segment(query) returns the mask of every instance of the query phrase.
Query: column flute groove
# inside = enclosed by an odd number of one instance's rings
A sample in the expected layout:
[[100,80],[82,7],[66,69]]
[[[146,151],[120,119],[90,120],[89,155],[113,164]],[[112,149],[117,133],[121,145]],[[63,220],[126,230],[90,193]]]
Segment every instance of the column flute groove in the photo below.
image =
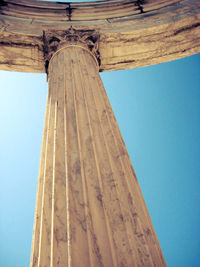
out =
[[[76,119],[77,133],[78,144],[80,156],[81,173],[82,181],[82,186],[84,201],[84,205],[85,217],[86,227],[88,227],[89,229],[88,220],[89,216],[88,211],[88,206],[89,206],[88,202],[86,184],[85,175],[83,165],[82,149],[81,145],[80,136],[79,121],[77,111],[77,99],[75,90],[73,90],[77,87],[75,86],[72,86],[73,93],[73,97],[75,112]],[[92,263],[91,257],[92,259],[91,252],[91,244],[89,236],[89,231],[86,231],[87,235],[87,239],[89,250],[89,266],[91,266],[91,261]],[[71,59],[72,65],[71,63],[72,73],[72,80],[74,85],[76,84],[74,77],[74,71],[73,62]],[[72,48],[72,50],[72,55],[74,52]]]
[[[137,217],[133,219],[138,221],[140,226],[141,232],[139,235],[140,238],[143,238],[144,235],[145,241],[147,238],[144,234],[144,230],[143,232],[142,227],[140,217],[136,216]],[[128,186],[128,188],[132,188],[133,191],[134,186],[130,186],[130,182],[135,180],[130,178],[129,176],[129,181],[126,179],[127,175],[123,175],[124,176]],[[112,114],[113,120],[114,122],[117,126],[120,136],[121,136],[121,134],[113,114],[112,110],[111,110],[110,114]],[[142,211],[143,207],[139,208],[135,208],[135,211],[131,212],[134,214],[138,214],[139,210]],[[108,98],[107,99],[104,95],[106,94],[102,94],[104,97],[105,101],[109,107],[110,110],[111,108]],[[133,206],[134,199],[134,195],[133,195],[130,190],[127,195],[129,195],[129,193],[132,197],[131,206]],[[154,260],[153,260],[152,256],[156,251],[156,247],[150,254],[146,254],[151,256],[152,262],[151,264],[153,264]],[[124,144],[124,141],[121,139],[123,141],[123,145],[125,149],[125,154],[127,158],[128,161],[130,161],[129,157]],[[124,170],[124,164],[122,163],[123,155],[122,153],[122,157],[120,156],[119,158],[121,162],[121,166],[123,167]],[[105,90],[100,80],[102,91],[106,91]],[[117,134],[113,134],[114,139],[119,135]],[[147,247],[145,246],[148,251],[149,251],[150,246]],[[157,255],[154,258],[156,257],[157,261],[158,261],[159,256],[158,258]],[[143,218],[147,216],[148,214],[142,216]],[[137,199],[136,198],[137,204],[139,204],[141,203],[137,201]],[[143,224],[145,224],[145,220],[143,220]],[[119,145],[119,142],[117,142],[115,143]],[[136,226],[136,228],[138,224],[137,222]],[[107,117],[110,119],[110,116]],[[119,147],[118,150],[119,151],[120,151]],[[149,219],[147,218],[146,218],[147,220]],[[147,260],[149,258],[148,256]],[[144,261],[143,264],[145,264]],[[142,193],[141,196],[142,198]],[[136,207],[135,204],[134,206]],[[123,173],[125,174],[125,172]],[[131,208],[130,210],[132,210]],[[149,229],[148,227],[147,229]],[[141,242],[143,242],[142,240]],[[111,126],[111,123],[110,124]],[[112,130],[112,127],[111,128]],[[145,206],[145,203],[144,204]]]
[[55,99],[55,107],[54,124],[54,128],[53,145],[53,169],[52,186],[52,204],[51,221],[51,259],[50,263],[51,267],[53,267],[53,247],[54,239],[53,241],[54,235],[54,205],[55,201],[54,197],[55,183],[55,163],[56,145],[56,134],[57,112],[57,99]]
[[[81,72],[79,72],[80,80],[81,84],[81,88],[79,96],[79,101],[80,105],[77,109],[82,117],[82,121],[80,116],[80,119],[82,127],[80,134],[82,141],[84,164],[85,168],[84,169],[85,178],[86,189],[88,197],[88,227],[90,247],[91,263],[92,266],[103,266],[102,261],[102,254],[100,253],[101,249],[100,248],[101,244],[100,239],[96,234],[95,228],[97,219],[102,220],[102,210],[96,205],[98,215],[94,213],[94,203],[97,201],[95,197],[95,190],[99,189],[98,177],[95,160],[94,154],[92,137],[90,129],[88,112],[87,111],[87,105],[86,100],[84,96],[84,92],[85,88],[84,83]],[[80,65],[84,64],[84,60],[81,60],[81,54],[85,52],[80,50]],[[87,150],[90,155],[90,159],[87,164],[86,158]],[[80,71],[80,66],[77,65],[77,72]],[[91,174],[93,177],[94,181],[91,180]],[[91,166],[94,166],[92,171]],[[94,188],[94,183],[95,185],[96,188]],[[76,54],[76,51],[73,52]],[[102,226],[103,229],[103,223]]]
[[[117,265],[115,260],[115,256],[114,249],[112,243],[110,226],[106,212],[104,205],[103,203],[103,211],[105,218],[106,227],[108,235],[109,242],[111,250],[112,260],[114,266],[116,267]],[[97,175],[100,188],[100,193],[102,198],[103,192],[103,185],[101,179],[101,175],[100,170],[97,153],[96,148],[96,146],[94,142],[92,142],[94,153],[94,154],[98,175]],[[84,92],[84,97],[86,105],[87,112],[89,121],[89,126],[91,134],[91,135],[94,139],[94,135],[91,125],[92,127],[92,121],[91,123],[90,115],[87,102],[87,98]],[[81,79],[82,81],[83,79],[83,78],[81,74],[80,65],[79,66],[79,72]],[[97,113],[96,107],[96,104],[94,100],[94,106]],[[78,58],[78,55],[77,56]]]
[[[106,144],[106,141],[105,144],[106,148],[107,154],[108,152],[108,148]],[[111,161],[109,158],[109,164],[111,167],[112,170],[112,165],[110,161]],[[95,101],[95,99],[93,95],[94,103]],[[119,196],[119,192],[117,192],[118,197]],[[124,212],[121,211],[120,213],[122,214]],[[102,128],[101,127],[102,134],[103,132]],[[104,140],[105,140],[105,136],[103,133],[104,136]],[[115,187],[117,187],[116,184],[115,182]],[[113,170],[112,173],[114,173]],[[99,119],[99,114],[98,117]],[[96,105],[97,104],[95,104],[95,105]],[[98,112],[97,111],[97,113],[98,113]],[[100,119],[99,120],[100,122]],[[133,264],[134,266],[134,263]]]
[[[66,85],[65,70],[64,73],[64,91],[63,89],[64,95],[64,136],[65,154],[65,171],[66,189],[66,205],[67,223],[67,245],[68,265],[65,267],[70,267],[71,265],[71,261],[70,244],[70,227],[69,222],[70,220],[69,215],[70,217],[69,206],[69,187],[67,162],[67,133],[66,129],[67,125],[66,120]],[[66,65],[65,54],[64,55],[64,65]]]
[[[96,151],[95,144],[92,139],[91,145],[92,144],[94,154],[95,164],[97,171],[97,178],[100,189],[99,198],[100,196],[100,199],[103,194],[103,190],[102,183],[100,177],[101,177],[99,168],[99,164],[97,159],[97,155]],[[93,133],[91,120],[89,111],[87,98],[85,94],[86,94],[86,89],[84,85],[82,88],[82,91],[85,104],[89,125],[89,130],[91,134],[91,137],[94,138],[94,134]],[[107,227],[106,230],[107,228],[109,242],[110,243],[110,247],[112,247],[111,242],[110,233],[109,235],[110,230],[108,230],[108,228],[110,228],[106,214],[104,206],[103,207],[103,214],[105,218],[105,223]],[[84,80],[82,73],[81,74],[80,63],[79,66],[79,74],[81,81],[82,84],[88,83],[85,81]],[[111,249],[112,254],[112,260],[114,263],[113,250],[114,249]],[[79,58],[81,58],[82,56],[82,51],[79,55]],[[76,50],[77,57],[78,59],[78,54]],[[84,62],[83,57],[82,59],[83,63]],[[113,265],[116,266],[116,263]],[[109,263],[111,264],[113,263]],[[112,265],[108,265],[110,266]],[[80,59],[79,60],[80,62]],[[95,108],[95,105],[94,106]]]
[[[106,110],[104,106],[103,113],[105,110],[105,114],[107,114],[106,116],[109,123],[109,117],[107,113],[107,108]],[[125,218],[124,213],[122,210],[123,210],[121,207],[121,210],[119,214],[122,214],[123,218]],[[125,222],[125,227],[127,235],[128,236],[128,232],[127,227],[127,222]],[[109,149],[107,145],[105,141],[107,153],[108,155],[111,154],[107,151],[109,151]],[[109,156],[110,160],[109,158],[110,166],[112,166],[113,166],[111,158]],[[119,187],[115,185],[117,191],[116,191],[118,196],[120,195],[117,189]],[[128,238],[129,242],[129,246],[131,244],[130,242],[130,238],[129,236]],[[114,136],[113,134],[111,129],[112,137],[114,140]],[[103,132],[104,140],[106,140],[105,136],[105,132],[104,134]],[[101,96],[99,96],[98,99],[101,99]],[[99,90],[96,90],[96,92],[99,92]],[[94,101],[95,103],[95,99],[93,96]],[[132,263],[132,267],[134,264],[135,263]],[[133,256],[136,257],[137,257],[137,255]],[[101,106],[103,107],[103,103]],[[115,173],[114,171],[111,172]],[[112,128],[110,127],[109,127],[110,129]],[[114,169],[112,167],[110,168]],[[132,244],[134,244],[133,241]],[[91,91],[93,92],[92,89]],[[116,182],[115,184],[117,184]],[[99,115],[98,116],[99,118]],[[131,246],[130,247],[131,249]]]
[[[128,185],[135,193],[141,200],[143,204],[140,208],[137,209],[139,213],[142,212],[143,211],[142,217],[142,218],[146,218],[147,222],[148,220],[148,225],[152,225],[152,223],[150,220],[144,199],[143,199],[141,190],[138,184],[138,183],[132,186],[130,184],[130,182],[138,181],[135,175],[133,168],[133,176],[136,178],[134,179],[129,179],[129,182],[127,181],[129,185]],[[121,134],[112,110],[111,110],[110,114],[112,114],[114,125],[116,125],[116,128],[119,133],[119,136],[118,134],[112,135],[117,137],[120,136],[121,136]],[[126,158],[125,164],[122,165],[126,166],[128,161],[129,162],[130,162],[129,166],[132,167],[127,151],[126,151],[125,156],[126,156],[127,160]],[[150,255],[154,255],[158,248],[157,249],[157,245],[151,252]],[[153,262],[158,261],[159,257],[156,255],[152,258]],[[118,140],[118,146],[121,142],[125,150],[126,150],[124,142],[122,138],[121,139],[120,143]],[[110,108],[111,108],[110,105],[108,98],[105,98],[104,96],[105,101]],[[99,81],[101,85],[101,87],[103,91],[105,90],[103,86],[102,81]],[[132,196],[132,201],[134,198],[134,194],[130,192],[129,192]],[[162,259],[162,252],[161,254],[161,263],[159,264],[163,264]],[[154,235],[154,230],[151,226],[151,230]],[[148,235],[144,235],[146,240],[147,238],[148,240]],[[120,157],[121,160],[125,158],[124,157]],[[137,186],[137,190],[136,191],[135,190],[135,186]],[[149,229],[149,226],[146,226],[147,230]],[[141,193],[138,196],[138,191]],[[143,225],[145,222],[145,220],[143,220]],[[139,202],[137,201],[138,204],[140,204],[140,200]],[[146,212],[144,211],[143,210],[146,208]],[[140,221],[140,218],[137,219]],[[151,246],[148,247],[151,248]]]
[[43,193],[44,183],[43,184],[44,177],[44,173],[46,166],[46,154],[48,135],[48,131],[50,114],[51,104],[51,97],[49,93],[48,92],[46,111],[45,113],[44,132],[42,144],[41,153],[40,164],[38,182],[37,192],[36,205],[33,234],[32,246],[31,257],[31,264],[36,267],[38,254],[39,252],[37,244],[39,241],[40,237],[39,232],[40,234],[41,216],[42,208],[40,203],[39,202],[40,200],[42,204]]
[[[112,166],[110,157],[109,156],[107,144],[105,140],[106,140],[105,135],[103,132],[103,129],[102,131],[102,135],[105,146],[105,150],[107,151],[108,159],[109,166],[111,170],[111,173],[114,173]],[[114,199],[118,200],[119,198],[119,193],[118,193],[116,184],[114,185],[113,185],[115,189],[114,189],[116,192],[116,197]],[[120,208],[121,206],[119,202],[118,205],[118,206],[120,209],[119,215],[120,214],[122,213],[122,209]],[[100,120],[99,120],[99,124],[101,129],[102,129],[101,125]],[[99,118],[98,111],[97,112],[97,117]],[[97,142],[97,135],[96,137],[96,144]],[[88,81],[88,79],[86,83],[87,85]],[[116,180],[113,180],[114,184],[115,183],[114,181]],[[94,98],[94,102],[95,104],[95,100]],[[91,90],[92,92],[94,91],[92,90]],[[96,105],[97,104],[93,105],[96,106]],[[108,202],[107,205],[109,205]],[[89,84],[88,87],[89,89]],[[114,192],[113,195],[114,197]],[[119,243],[118,241],[117,243]],[[89,100],[89,97],[88,98]],[[104,204],[104,201],[103,202]]]
[[[120,187],[120,189],[125,188],[125,192],[127,192],[127,195],[130,194],[129,188],[131,188],[127,180],[127,176],[125,173],[124,167],[122,161],[119,148],[118,147],[115,136],[113,132],[111,123],[110,119],[110,115],[108,114],[108,110],[112,108],[108,102],[109,108],[107,108],[106,109],[104,99],[102,102],[102,108],[106,115],[108,123],[111,133],[114,144],[111,148],[116,147],[117,152],[116,153],[119,164],[114,165],[117,166],[118,166],[118,170],[115,170],[119,172],[122,179],[121,180],[121,181],[125,181],[125,183],[123,182]],[[139,226],[140,230],[139,238],[135,237],[138,239],[138,243],[139,243],[137,247],[141,247],[140,243],[144,241],[140,240],[142,237],[143,239],[143,233],[141,233],[142,229],[141,228],[141,224],[139,219],[137,217],[137,225]],[[131,208],[130,205],[131,204],[126,201],[128,203],[124,203],[125,206],[128,207],[127,211],[130,215]],[[102,91],[102,94],[99,94],[98,100],[99,99],[106,94],[104,87]],[[128,221],[126,224],[129,229],[129,232],[127,229],[127,233],[130,232],[131,227],[135,227],[134,225],[130,226],[127,225]],[[124,212],[122,212],[122,216],[125,218],[127,216],[124,216]],[[131,241],[132,246],[133,246],[135,242]],[[135,208],[133,209],[137,210],[135,205],[134,204]],[[131,224],[133,223],[131,217]],[[146,259],[148,262],[149,257]],[[97,90],[97,93],[99,93],[99,90]],[[146,246],[146,250],[148,251],[148,249]],[[143,259],[141,263],[143,263],[144,265]],[[130,176],[129,179],[130,181]],[[130,240],[130,235],[129,238]],[[146,254],[145,252],[144,255]],[[120,171],[119,169],[120,167]]]
[[[51,187],[51,178],[47,176],[49,162],[47,162],[47,160],[50,148],[49,144],[51,143],[50,138],[51,140],[51,135],[50,137],[51,131],[51,127],[52,121],[51,123],[52,111],[53,104],[52,106],[52,98],[54,98],[51,89],[49,89],[50,99],[50,104],[48,122],[48,131],[47,136],[48,136],[46,144],[45,156],[45,160],[44,177],[43,195],[42,200],[42,213],[40,227],[40,234],[39,249],[38,262],[37,267],[41,266],[41,260],[42,254],[41,256],[42,250],[42,243],[44,228],[44,221],[48,221],[44,219],[44,211],[45,199],[46,199],[48,195],[44,193],[46,193],[47,182],[49,182]],[[49,181],[46,180],[50,179],[49,180]],[[44,245],[43,248],[44,250]],[[51,175],[51,172],[50,173]],[[50,197],[51,199],[51,196]]]
[[[40,229],[40,230],[38,234],[39,236],[38,253],[38,259],[34,264],[34,260],[33,262],[33,266],[39,266],[41,254],[42,230],[43,219],[44,205],[44,195],[45,189],[46,177],[45,172],[46,174],[47,160],[47,154],[48,148],[49,134],[50,122],[51,106],[52,97],[49,92],[50,97],[49,106],[48,120],[47,135],[45,150],[45,163],[43,177],[43,188],[42,197],[42,201],[41,206],[42,204],[41,211]],[[37,258],[37,253],[35,256],[36,260]],[[35,252],[34,249],[33,252]],[[38,265],[35,265],[36,264]]]
[[[70,225],[70,229],[71,253],[71,261],[73,266],[80,265],[81,267],[81,264],[86,266],[89,265],[88,261],[89,257],[88,250],[88,240],[86,230],[86,220],[87,208],[84,200],[83,189],[83,178],[81,174],[83,173],[80,156],[80,151],[79,147],[77,123],[76,122],[77,119],[75,107],[74,88],[75,86],[72,71],[70,73],[66,72],[69,76],[68,85],[72,86],[65,89],[68,97],[67,116],[68,114],[68,137],[69,135],[68,141],[69,147],[68,151],[69,169],[69,178],[68,176],[70,186],[69,203],[69,207],[71,215]],[[72,64],[69,52],[66,57],[68,65],[72,69]],[[81,263],[79,257],[75,256],[76,252],[82,259]],[[78,235],[81,240],[77,241],[77,235]],[[84,254],[88,256],[84,258],[83,257]]]
[[[80,137],[80,128],[78,131],[78,134],[79,146],[81,158],[81,166],[83,181],[84,181],[83,185],[83,189],[84,197],[86,205],[85,204],[86,210],[86,224],[88,228],[87,235],[88,244],[89,248],[90,264],[91,267],[93,261],[92,258],[92,247],[91,242],[90,233],[89,229],[91,228],[90,224],[89,206],[89,201],[87,197],[88,195],[87,188],[88,190],[87,182],[85,178],[85,173],[84,169],[83,164],[82,147]],[[75,107],[77,119],[77,126],[79,127],[78,118],[77,97],[75,97]],[[75,52],[73,48],[73,52],[75,55],[76,58],[76,50]],[[78,68],[78,66],[74,67],[74,69]],[[80,86],[81,90],[83,90],[82,87],[83,86]],[[80,78],[81,76],[81,74],[79,72]],[[76,95],[74,91],[74,96]],[[81,119],[80,117],[80,121],[82,121]],[[80,54],[82,52],[81,50]],[[79,79],[81,80],[81,78]]]

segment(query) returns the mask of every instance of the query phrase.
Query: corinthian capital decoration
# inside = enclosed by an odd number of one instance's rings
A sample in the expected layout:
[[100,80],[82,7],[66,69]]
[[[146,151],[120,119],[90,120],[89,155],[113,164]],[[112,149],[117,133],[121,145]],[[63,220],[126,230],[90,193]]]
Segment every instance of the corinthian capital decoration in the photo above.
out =
[[44,55],[46,71],[48,72],[48,65],[51,58],[56,51],[65,46],[70,45],[80,45],[86,48],[91,52],[92,52],[97,59],[97,60],[100,66],[100,56],[99,52],[98,47],[99,34],[94,30],[77,30],[70,27],[68,30],[64,31],[46,31],[43,33],[44,51]]

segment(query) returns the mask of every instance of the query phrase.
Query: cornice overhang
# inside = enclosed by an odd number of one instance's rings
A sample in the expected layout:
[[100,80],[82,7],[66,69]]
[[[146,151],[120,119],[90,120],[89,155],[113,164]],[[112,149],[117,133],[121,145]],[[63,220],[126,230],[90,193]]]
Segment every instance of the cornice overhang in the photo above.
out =
[[93,2],[75,3],[69,3],[22,0],[0,0],[0,70],[6,70],[28,72],[37,72],[41,73],[45,72],[44,39],[45,32],[53,31],[66,32],[70,29],[77,31],[94,31],[98,33],[98,50],[100,63],[100,71],[116,70],[140,67],[169,61],[195,54],[200,52],[200,0],[114,0]]

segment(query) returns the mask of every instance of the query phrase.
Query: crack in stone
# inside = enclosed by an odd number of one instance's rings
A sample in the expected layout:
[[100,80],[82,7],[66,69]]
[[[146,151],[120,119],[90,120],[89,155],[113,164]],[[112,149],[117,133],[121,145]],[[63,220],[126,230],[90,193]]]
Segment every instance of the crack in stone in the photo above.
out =
[[196,28],[200,26],[200,23],[195,23],[195,24],[185,27],[182,28],[176,31],[175,31],[174,35],[176,35],[182,32],[193,29],[194,28]]

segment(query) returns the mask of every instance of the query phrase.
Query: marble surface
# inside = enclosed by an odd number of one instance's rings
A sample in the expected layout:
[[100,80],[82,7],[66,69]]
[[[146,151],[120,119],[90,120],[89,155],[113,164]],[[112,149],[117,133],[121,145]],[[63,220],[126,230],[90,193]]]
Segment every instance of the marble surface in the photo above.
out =
[[57,53],[50,62],[49,69],[49,91],[46,112],[39,177],[31,260],[30,267],[62,266],[80,267],[115,266],[127,267],[134,266],[166,266],[160,247],[137,180],[118,126],[101,80],[95,60],[87,51],[79,47],[69,47]]

